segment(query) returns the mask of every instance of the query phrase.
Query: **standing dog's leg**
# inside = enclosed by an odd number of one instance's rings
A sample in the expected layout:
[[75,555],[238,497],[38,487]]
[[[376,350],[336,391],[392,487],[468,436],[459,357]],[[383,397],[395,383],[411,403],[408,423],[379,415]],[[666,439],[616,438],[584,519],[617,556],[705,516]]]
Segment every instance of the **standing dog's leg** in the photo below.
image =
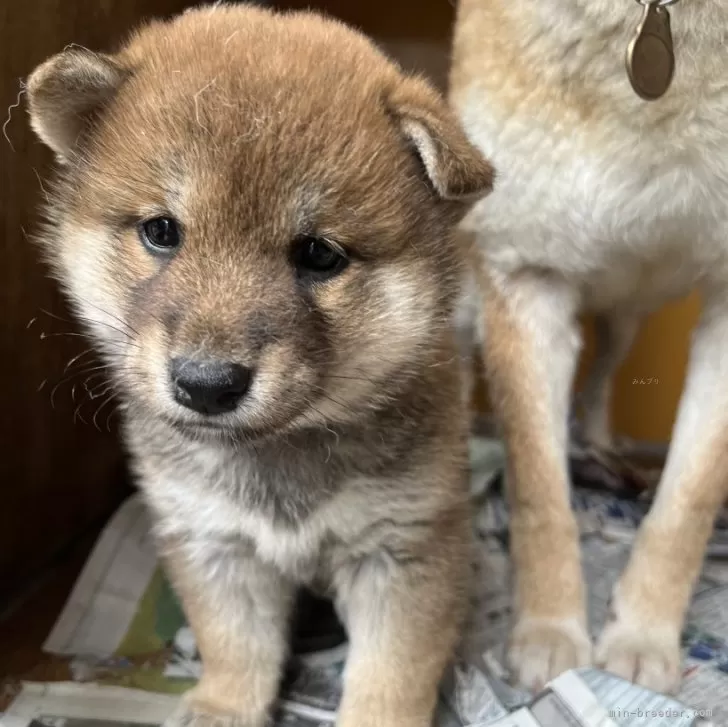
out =
[[728,308],[723,294],[708,300],[693,341],[690,366],[674,432],[670,451],[656,499],[640,530],[630,561],[613,594],[613,621],[606,626],[597,650],[598,659],[608,670],[662,692],[678,687],[680,675],[680,633],[693,586],[698,576],[717,512],[728,494]]
[[613,376],[631,347],[640,324],[640,317],[636,315],[614,314],[600,316],[595,319],[596,353],[594,362],[580,398],[582,410],[582,434],[586,442],[604,450],[612,450],[613,444],[610,416]]
[[179,710],[165,723],[169,727],[264,727],[277,693],[287,646],[288,617],[293,601],[293,588],[275,569],[262,563],[236,545],[211,542],[166,544],[167,561],[186,614],[195,635],[202,658],[203,673],[199,684],[185,695]]
[[583,578],[581,572],[577,523],[570,507],[567,467],[568,415],[570,392],[580,343],[575,320],[577,301],[573,291],[557,278],[528,272],[504,281],[486,277],[483,288],[487,342],[483,349],[493,402],[502,421],[508,454],[507,486],[510,505],[511,556],[514,564],[516,617],[509,657],[517,677],[526,687],[535,688],[567,668],[589,663],[591,646],[586,627]]

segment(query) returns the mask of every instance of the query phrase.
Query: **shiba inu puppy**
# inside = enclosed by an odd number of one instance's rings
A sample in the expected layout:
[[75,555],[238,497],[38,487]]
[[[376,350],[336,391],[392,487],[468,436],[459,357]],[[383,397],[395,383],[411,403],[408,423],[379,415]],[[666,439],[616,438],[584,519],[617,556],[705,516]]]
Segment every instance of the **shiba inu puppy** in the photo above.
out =
[[157,536],[202,654],[204,674],[170,724],[264,726],[274,701],[285,653],[290,610],[297,585],[304,583],[332,595],[347,627],[351,645],[338,724],[344,727],[427,727],[435,704],[438,681],[454,646],[465,603],[470,537],[466,467],[467,421],[451,320],[461,272],[461,254],[452,232],[472,199],[491,189],[492,168],[467,140],[444,103],[424,81],[406,76],[364,37],[338,23],[309,13],[281,14],[244,5],[217,5],[144,26],[114,56],[71,48],[43,63],[28,79],[31,125],[60,161],[41,240],[53,269],[106,359],[123,407],[125,438],[142,488],[156,517]]
[[[642,318],[666,301],[699,287],[705,300],[702,320],[695,333],[690,366],[667,463],[653,509],[643,525],[629,563],[613,594],[613,615],[596,646],[595,661],[608,670],[658,690],[674,689],[680,678],[680,630],[717,511],[728,492],[728,388],[728,55],[728,5],[717,0],[675,2],[618,0],[460,0],[454,42],[451,99],[470,139],[502,170],[494,195],[477,204],[463,225],[477,240],[486,369],[507,442],[516,592],[516,617],[510,654],[515,673],[528,686],[537,687],[561,670],[591,661],[575,519],[569,505],[566,448],[570,391],[579,349],[578,314],[586,310],[597,317],[600,349],[594,373],[584,392],[586,436],[600,446],[610,446],[608,408],[611,375],[628,350]],[[671,79],[670,53],[676,57]]]

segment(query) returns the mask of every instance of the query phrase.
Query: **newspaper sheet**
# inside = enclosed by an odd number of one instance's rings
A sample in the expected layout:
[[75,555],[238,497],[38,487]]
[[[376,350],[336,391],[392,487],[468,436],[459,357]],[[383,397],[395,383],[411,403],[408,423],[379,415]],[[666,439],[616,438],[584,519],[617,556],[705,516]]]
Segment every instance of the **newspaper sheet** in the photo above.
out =
[[[594,670],[568,671],[555,679],[527,705],[510,712],[500,703],[494,692],[490,691],[487,705],[458,704],[452,712],[441,704],[436,717],[436,727],[562,727],[639,727],[650,725],[658,727],[695,727],[712,724],[703,720],[699,713],[661,695],[653,695],[620,680],[615,680]],[[110,686],[70,683],[45,684],[25,684],[20,694],[0,720],[1,727],[156,727],[176,711],[180,697]],[[335,716],[281,710],[274,717],[273,727],[331,727]],[[476,710],[477,716],[464,720],[457,709]]]
[[[722,727],[728,727],[728,563],[719,544],[728,540],[725,518],[720,519],[688,619],[684,637],[685,670],[682,689],[675,702],[597,671],[580,672],[551,685],[549,693],[536,699],[510,685],[504,662],[505,637],[510,623],[510,566],[508,548],[508,514],[503,492],[503,448],[499,441],[476,436],[471,443],[472,492],[476,507],[475,527],[480,545],[476,573],[473,616],[461,649],[460,661],[450,669],[443,683],[437,727],[534,724],[595,724],[621,727],[664,723],[639,717],[647,711],[684,714],[683,722],[667,716],[664,725],[697,725],[701,716]],[[141,499],[134,497],[125,503],[104,531],[46,643],[46,651],[71,657],[76,680],[170,696],[184,692],[200,677],[201,667],[192,635],[178,601],[155,557],[148,516]],[[575,485],[572,500],[580,524],[584,569],[589,588],[589,619],[595,636],[605,621],[612,587],[627,560],[634,534],[649,506],[647,475],[632,472],[625,475],[619,463],[590,459],[589,454],[575,448],[571,463]],[[292,660],[281,694],[279,721],[290,726],[332,723],[341,694],[341,677],[346,657],[345,647]],[[612,721],[590,721],[582,715],[549,722],[563,708],[572,715],[579,711],[559,690],[571,685],[567,694],[582,693],[581,706],[596,704],[593,714]]]
[[44,724],[50,727],[92,727],[96,725],[107,725],[111,727],[129,727],[133,725],[144,725],[150,727],[160,724],[174,711],[178,700],[171,696],[116,687],[103,687],[96,685],[58,682],[46,684],[27,683],[8,710],[0,719],[1,727],[39,727]]
[[[42,684],[32,683],[24,684],[20,694],[4,715],[0,715],[0,727],[157,727],[175,712],[179,704],[179,697],[146,691],[110,686],[60,682]],[[275,716],[273,727],[331,727],[331,719],[322,720],[313,715],[303,715],[281,712]]]

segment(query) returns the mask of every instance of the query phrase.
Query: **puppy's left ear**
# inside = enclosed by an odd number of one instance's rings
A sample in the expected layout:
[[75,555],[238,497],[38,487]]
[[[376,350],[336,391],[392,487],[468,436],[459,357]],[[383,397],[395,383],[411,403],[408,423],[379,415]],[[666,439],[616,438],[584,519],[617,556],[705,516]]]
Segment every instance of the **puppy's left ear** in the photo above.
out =
[[414,78],[406,78],[388,93],[385,101],[387,109],[413,147],[420,159],[435,192],[444,199],[470,201],[483,197],[492,190],[495,174],[493,167],[469,141],[454,114],[438,94],[424,81]]

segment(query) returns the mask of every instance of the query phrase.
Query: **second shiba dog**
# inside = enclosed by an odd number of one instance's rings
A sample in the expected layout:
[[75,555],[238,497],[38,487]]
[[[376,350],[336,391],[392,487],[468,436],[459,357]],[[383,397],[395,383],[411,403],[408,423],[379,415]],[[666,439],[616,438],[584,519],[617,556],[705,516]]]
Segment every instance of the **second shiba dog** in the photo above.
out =
[[[611,376],[628,349],[642,319],[664,302],[699,287],[705,303],[701,322],[695,332],[690,367],[669,454],[655,503],[640,532],[629,563],[613,594],[613,614],[597,645],[595,660],[608,670],[658,690],[673,689],[680,680],[680,630],[717,511],[728,493],[728,57],[726,53],[728,6],[723,0],[687,0],[677,3],[625,0],[460,0],[455,37],[451,97],[470,137],[501,171],[495,193],[477,205],[464,226],[475,236],[479,252],[486,365],[494,402],[503,423],[508,450],[512,548],[516,587],[516,614],[510,662],[522,682],[536,688],[561,670],[591,661],[576,523],[569,505],[566,447],[570,391],[579,349],[578,313],[587,311],[597,316],[600,347],[596,370],[585,390],[586,436],[600,446],[610,446],[608,408]],[[664,41],[668,11],[671,15],[676,63],[673,84],[659,100],[645,101],[632,90],[624,62],[642,17],[660,25]],[[639,78],[651,93],[664,91],[668,79],[665,50],[653,37],[644,41]]]

